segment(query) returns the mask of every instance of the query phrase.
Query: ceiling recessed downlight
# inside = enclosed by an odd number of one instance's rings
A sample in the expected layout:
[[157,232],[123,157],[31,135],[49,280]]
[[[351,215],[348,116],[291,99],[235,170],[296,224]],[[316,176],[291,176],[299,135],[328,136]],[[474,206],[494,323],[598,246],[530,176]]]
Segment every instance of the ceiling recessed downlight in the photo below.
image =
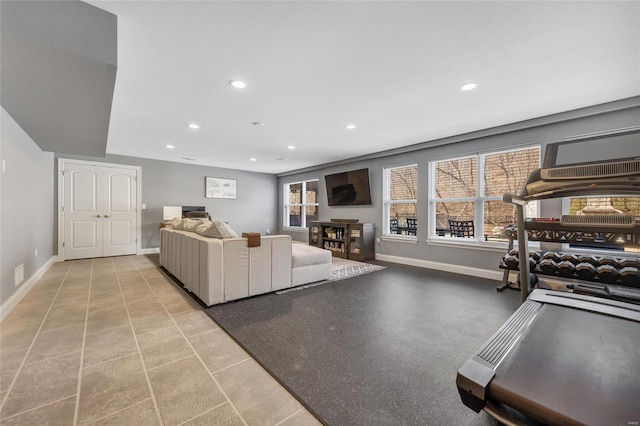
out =
[[346,129],[351,130],[356,129],[356,125],[354,124],[347,124],[345,127]]
[[242,89],[246,88],[246,83],[238,80],[233,80],[229,82],[230,85],[235,88]]
[[250,123],[255,126],[264,126],[264,123],[262,122],[257,121]]
[[200,128],[199,124],[195,123],[189,123],[188,126],[189,128],[194,129],[198,129]]
[[287,149],[292,150],[296,149],[295,148],[295,146],[291,145],[287,146]]
[[250,161],[255,162],[258,160],[255,158],[250,158]]
[[476,87],[477,89],[478,84],[476,83],[470,82],[472,83],[467,83],[461,86],[460,89],[462,91],[467,91],[474,90]]
[[168,144],[167,143],[166,148],[170,149],[174,149],[175,147],[174,145]]

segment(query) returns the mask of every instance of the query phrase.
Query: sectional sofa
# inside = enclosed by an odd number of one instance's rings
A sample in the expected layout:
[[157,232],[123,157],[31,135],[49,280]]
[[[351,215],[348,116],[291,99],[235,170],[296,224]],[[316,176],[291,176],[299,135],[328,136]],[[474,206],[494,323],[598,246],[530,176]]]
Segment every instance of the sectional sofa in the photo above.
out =
[[259,247],[248,247],[248,240],[244,238],[213,238],[200,235],[194,232],[169,228],[163,228],[161,232],[160,264],[208,306],[256,295],[276,291],[303,284],[329,279],[331,275],[331,255],[329,251],[303,244],[292,243],[291,237],[287,235],[261,236]]

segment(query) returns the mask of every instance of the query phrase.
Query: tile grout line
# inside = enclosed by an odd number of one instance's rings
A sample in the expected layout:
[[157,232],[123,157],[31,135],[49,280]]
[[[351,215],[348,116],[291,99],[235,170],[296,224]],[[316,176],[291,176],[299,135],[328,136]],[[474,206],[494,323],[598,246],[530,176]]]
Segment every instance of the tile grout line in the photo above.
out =
[[[188,336],[184,335],[189,339],[200,336],[204,334],[214,332],[218,330],[222,330],[222,329],[218,327],[213,329],[212,329],[201,332],[191,335]],[[215,322],[211,321],[212,323],[217,325]]]
[[[144,374],[154,407],[156,415],[160,425],[165,425],[161,415],[155,395],[150,380],[144,359],[137,336],[136,335],[131,318],[122,289],[118,276],[118,272],[112,257],[111,261],[116,271],[116,282],[117,282],[121,297],[124,303],[126,312],[130,327],[142,366],[142,369]],[[133,260],[129,259],[132,264],[133,264]]]
[[24,411],[19,412],[8,417],[3,418],[0,420],[4,421],[8,420],[12,418],[17,417],[30,412],[35,411],[39,409],[65,400],[68,399],[75,397],[75,394],[71,394],[63,397],[57,400],[44,404],[38,406]]
[[85,366],[83,366],[83,369],[86,369],[95,367],[107,363],[125,358],[130,356],[136,353],[134,350],[133,352],[120,356],[103,361],[93,364]]
[[278,426],[282,424],[286,421],[292,418],[305,410],[307,410],[303,407],[298,410],[285,418],[276,423],[274,426]]
[[[231,400],[228,395],[218,381],[209,370],[204,362],[189,340],[188,340],[179,326],[175,320],[172,315],[166,308],[163,301],[157,297],[157,294],[153,288],[149,285],[147,280],[142,273],[138,270],[138,271],[145,280],[148,286],[160,302],[161,305],[177,328],[180,333],[205,369],[207,371],[214,382],[218,387],[223,395],[240,419],[242,421],[243,425],[248,426],[248,424],[239,411],[235,405]],[[157,266],[156,269],[160,269]]]
[[84,425],[84,426],[88,426],[95,423],[120,413],[124,411],[148,401],[152,399],[151,397],[150,397],[143,400],[126,407],[114,412],[107,415],[94,420],[91,422]]
[[171,325],[171,326],[159,328],[149,331],[147,331],[143,333],[139,333],[138,336],[142,336],[153,333],[157,331],[165,330],[176,327],[174,326],[176,325]]
[[86,333],[86,335],[90,336],[91,335],[108,331],[111,331],[120,328],[126,327],[128,325],[126,324],[124,325],[122,325],[108,328]]
[[10,384],[8,388],[4,397],[0,403],[0,414],[4,408],[6,402],[21,372],[26,360],[30,354],[36,340],[39,335],[42,328],[63,285],[73,265],[72,262],[67,270],[55,294],[43,319],[24,356],[21,363],[15,373],[13,379]]
[[227,366],[212,372],[210,373],[215,374],[236,366],[243,363],[248,361],[252,359],[249,355],[248,357],[240,361]]
[[206,414],[223,406],[229,403],[230,402],[226,401],[205,411],[199,414],[180,423],[176,426],[180,426],[185,424],[197,418]]
[[73,426],[78,425],[79,408],[82,377],[84,358],[86,339],[86,334],[88,323],[88,318],[90,306],[92,283],[93,277],[94,263],[94,259],[91,262],[91,270],[89,282],[89,289],[87,297],[87,306],[85,314],[85,318],[81,351],[79,368],[78,375],[78,379],[76,395],[76,401],[74,411]]
[[150,368],[149,367],[147,371],[151,371],[158,368],[169,365],[175,363],[179,361],[182,361],[195,355],[193,354],[191,354],[184,357],[167,362]]
[[74,351],[73,351],[61,354],[38,360],[29,362],[25,362],[24,366],[25,365],[30,365],[46,361],[48,361],[63,357],[72,354],[81,352],[81,350],[76,350]]

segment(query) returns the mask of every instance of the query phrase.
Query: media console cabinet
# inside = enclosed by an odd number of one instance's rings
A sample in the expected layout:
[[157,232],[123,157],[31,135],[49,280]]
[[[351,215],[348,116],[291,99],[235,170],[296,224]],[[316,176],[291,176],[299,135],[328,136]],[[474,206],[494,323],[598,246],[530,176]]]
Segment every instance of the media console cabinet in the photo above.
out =
[[333,256],[342,258],[346,258],[359,261],[375,260],[375,225],[372,223],[363,223],[340,221],[331,221],[329,222],[309,222],[309,245],[320,247],[331,251]]

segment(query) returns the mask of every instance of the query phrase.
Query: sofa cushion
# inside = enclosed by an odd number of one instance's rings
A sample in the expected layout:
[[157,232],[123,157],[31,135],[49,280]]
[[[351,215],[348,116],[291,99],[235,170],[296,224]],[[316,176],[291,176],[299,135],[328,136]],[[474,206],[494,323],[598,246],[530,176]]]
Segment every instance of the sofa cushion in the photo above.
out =
[[331,252],[317,247],[301,244],[292,244],[292,268],[294,268],[311,265],[331,263]]
[[222,239],[231,238],[237,238],[237,234],[229,227],[229,225],[221,221],[216,220],[209,224],[202,224],[197,227],[195,232],[200,235],[207,237],[218,238]]
[[175,218],[171,220],[172,229],[181,230],[183,229],[183,219],[181,218]]

